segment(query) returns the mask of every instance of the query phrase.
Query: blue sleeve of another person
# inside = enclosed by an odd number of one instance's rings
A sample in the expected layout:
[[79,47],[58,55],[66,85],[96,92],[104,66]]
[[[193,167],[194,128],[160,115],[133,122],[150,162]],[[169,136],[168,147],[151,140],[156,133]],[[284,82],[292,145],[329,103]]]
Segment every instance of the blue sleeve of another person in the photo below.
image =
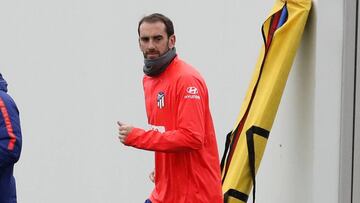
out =
[[8,167],[12,167],[18,160],[20,156],[21,151],[22,139],[20,124],[19,113],[18,109],[15,103],[11,97],[4,91],[0,91],[0,174],[2,174]]

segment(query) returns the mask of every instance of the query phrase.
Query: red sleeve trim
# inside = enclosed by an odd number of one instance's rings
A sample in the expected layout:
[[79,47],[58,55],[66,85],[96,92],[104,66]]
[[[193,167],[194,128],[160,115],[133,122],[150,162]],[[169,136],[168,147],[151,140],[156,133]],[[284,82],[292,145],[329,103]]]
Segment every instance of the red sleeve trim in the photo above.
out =
[[8,144],[8,150],[13,150],[15,146],[16,138],[15,133],[14,135],[13,130],[10,117],[9,116],[7,109],[3,100],[0,97],[0,107],[1,113],[2,113],[4,118],[5,124],[8,134],[10,138],[10,140]]

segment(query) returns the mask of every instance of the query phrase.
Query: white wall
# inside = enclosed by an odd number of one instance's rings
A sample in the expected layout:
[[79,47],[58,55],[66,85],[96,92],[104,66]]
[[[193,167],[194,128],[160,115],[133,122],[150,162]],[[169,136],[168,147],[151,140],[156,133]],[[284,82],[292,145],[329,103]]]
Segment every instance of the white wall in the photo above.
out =
[[[232,128],[249,83],[262,41],[260,28],[274,2],[257,0],[243,2],[235,0],[221,1],[164,1],[66,0],[60,1],[38,0],[29,1],[20,0],[16,1],[0,1],[0,70],[9,83],[10,92],[20,107],[24,141],[21,160],[16,166],[16,173],[19,203],[95,202],[142,202],[148,195],[153,187],[147,177],[153,166],[153,153],[124,147],[117,141],[115,121],[120,120],[142,127],[146,127],[146,120],[141,82],[142,74],[142,57],[137,44],[137,22],[143,15],[155,12],[165,13],[174,21],[177,38],[177,49],[180,56],[197,67],[206,79],[210,93],[212,111],[221,155],[223,150],[226,133]],[[337,189],[339,90],[341,60],[341,15],[332,15],[341,12],[341,2],[328,0],[315,3],[278,112],[258,176],[257,202],[329,202],[336,202]]]
[[341,84],[342,70],[343,23],[343,2],[335,0],[318,1],[318,18],[317,25],[316,64],[315,104],[314,108],[315,120],[314,152],[313,159],[314,164],[313,185],[314,189],[313,202],[338,202],[339,180],[339,157],[340,135]]

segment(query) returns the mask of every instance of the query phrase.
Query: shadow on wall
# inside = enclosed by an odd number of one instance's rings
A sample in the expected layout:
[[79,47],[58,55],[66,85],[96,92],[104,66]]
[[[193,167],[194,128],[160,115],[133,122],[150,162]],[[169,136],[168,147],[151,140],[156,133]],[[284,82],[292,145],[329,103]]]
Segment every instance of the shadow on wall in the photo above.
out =
[[[293,71],[296,76],[293,92],[297,95],[293,95],[293,104],[295,116],[299,122],[296,123],[293,130],[297,136],[293,136],[293,151],[302,154],[295,155],[298,162],[302,163],[306,163],[306,167],[302,168],[300,167],[294,167],[294,174],[307,174],[303,181],[304,186],[308,187],[307,192],[312,193],[312,179],[313,159],[314,137],[314,116],[315,94],[316,58],[316,9],[314,4],[310,11],[308,19],[297,55],[296,66]],[[308,194],[309,202],[311,199],[311,194]]]

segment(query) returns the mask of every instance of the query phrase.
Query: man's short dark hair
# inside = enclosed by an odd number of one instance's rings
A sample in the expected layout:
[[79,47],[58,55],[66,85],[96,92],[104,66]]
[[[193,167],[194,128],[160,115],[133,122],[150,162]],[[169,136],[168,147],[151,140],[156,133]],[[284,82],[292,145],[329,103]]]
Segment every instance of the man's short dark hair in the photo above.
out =
[[143,22],[152,23],[159,22],[163,22],[165,26],[166,30],[166,32],[168,36],[169,37],[174,34],[174,29],[172,21],[167,17],[159,13],[155,13],[151,14],[142,18],[139,22],[138,27],[138,34],[140,37],[140,27]]

